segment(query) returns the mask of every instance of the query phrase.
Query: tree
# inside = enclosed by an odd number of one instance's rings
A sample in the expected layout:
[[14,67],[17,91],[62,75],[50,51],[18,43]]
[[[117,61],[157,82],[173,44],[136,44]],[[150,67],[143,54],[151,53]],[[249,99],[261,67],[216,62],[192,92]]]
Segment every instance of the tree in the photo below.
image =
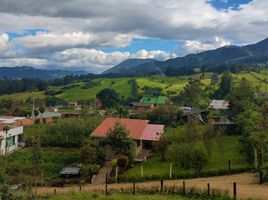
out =
[[170,143],[168,139],[165,135],[166,134],[162,134],[162,137],[161,135],[159,142],[158,140],[157,147],[156,145],[158,151],[160,154],[160,161],[162,162],[166,161],[166,153],[169,143]]
[[31,166],[28,167],[23,169],[22,176],[24,182],[28,191],[34,196],[32,197],[36,197],[37,193],[36,189],[38,185],[39,184],[43,181],[41,176],[42,174],[43,154],[41,148],[40,141],[39,143],[39,138],[34,138],[33,143],[33,145],[31,149],[31,155],[30,160]]
[[134,159],[135,148],[134,141],[128,137],[128,132],[124,126],[120,122],[116,122],[114,126],[108,130],[107,137],[104,142],[111,147],[111,148],[114,152],[116,157],[126,156],[128,157],[130,162],[132,162]]
[[244,111],[256,102],[255,92],[250,83],[244,78],[240,80],[238,87],[235,87],[231,92],[229,95],[228,99],[229,101],[229,108],[231,116],[234,116]]
[[188,84],[184,87],[184,89],[175,100],[184,106],[199,107],[205,106],[207,102],[203,102],[204,92],[203,88],[202,87],[203,85],[199,79],[195,79],[197,80],[190,80]]
[[101,101],[102,105],[102,106],[107,108],[112,107],[116,105],[120,102],[120,99],[118,94],[115,90],[106,88],[106,89],[101,90],[97,95],[96,95],[99,100]]
[[256,170],[257,169],[261,166],[263,166],[263,158],[265,150],[266,145],[268,141],[268,136],[267,127],[268,129],[267,121],[267,117],[264,115],[262,113],[258,108],[252,106],[247,108],[244,112],[242,112],[236,116],[236,120],[242,133],[242,136],[241,141],[243,145],[243,150],[246,155],[247,155],[248,161],[250,163],[254,162],[254,166]]
[[5,133],[5,154],[7,157],[8,149],[9,146],[8,145],[8,139],[7,134],[8,136],[8,130],[9,132],[10,128],[9,126],[4,126],[3,130]]
[[191,166],[191,159],[189,159],[192,155],[192,145],[188,143],[184,143],[184,142],[182,143],[176,143],[173,145],[172,152],[172,156],[174,160],[176,165],[180,167],[185,169],[189,169]]
[[93,164],[97,161],[98,155],[97,149],[93,145],[90,141],[86,140],[85,140],[82,147],[81,146],[80,153],[80,158],[82,163],[85,164]]
[[232,75],[228,72],[226,72],[222,75],[219,89],[216,92],[216,96],[219,98],[225,98],[227,94],[228,95],[231,91],[232,89],[232,81],[233,83]]
[[45,107],[41,106],[39,109],[41,116],[41,122],[43,122],[43,114],[45,111]]
[[192,154],[192,166],[196,171],[197,172],[197,176],[200,176],[201,174],[201,172],[203,168],[207,163],[208,162],[207,153],[204,148],[197,146],[193,149]]

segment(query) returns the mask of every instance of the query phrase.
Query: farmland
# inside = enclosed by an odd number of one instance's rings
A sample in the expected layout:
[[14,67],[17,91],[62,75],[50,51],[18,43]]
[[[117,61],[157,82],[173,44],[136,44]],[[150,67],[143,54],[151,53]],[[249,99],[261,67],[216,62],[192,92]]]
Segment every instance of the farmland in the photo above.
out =
[[[138,89],[138,94],[143,94],[146,87],[156,88],[160,88],[162,94],[167,95],[178,95],[188,83],[190,79],[200,78],[202,74],[197,74],[190,76],[168,77],[162,76],[142,77],[138,77],[104,78],[100,78],[94,79],[89,81],[92,85],[88,87],[87,84],[89,82],[77,82],[68,86],[64,86],[58,87],[54,86],[50,86],[48,90],[60,91],[60,93],[56,95],[56,97],[65,101],[77,101],[94,99],[97,93],[101,91],[102,89],[107,88],[113,89],[118,92],[121,97],[125,98],[131,95],[132,90],[131,87],[130,80],[135,79],[137,83]],[[233,74],[234,81],[237,82],[243,78],[245,78],[255,87],[259,88],[260,91],[267,91],[267,83],[264,81],[267,76],[268,70],[263,70],[258,73],[254,72],[241,72],[238,74]],[[9,98],[19,100],[25,100],[30,97],[35,98],[44,99],[46,96],[43,91],[38,91],[34,92],[26,92],[0,96],[0,99]],[[204,77],[200,80],[205,86],[209,86],[211,83],[211,73],[204,73]]]

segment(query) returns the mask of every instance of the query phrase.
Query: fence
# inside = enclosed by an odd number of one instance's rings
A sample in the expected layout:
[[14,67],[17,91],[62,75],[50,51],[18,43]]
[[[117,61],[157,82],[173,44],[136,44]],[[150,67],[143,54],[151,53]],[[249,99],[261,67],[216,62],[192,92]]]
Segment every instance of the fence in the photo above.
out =
[[73,192],[86,192],[102,194],[109,195],[115,193],[134,195],[139,195],[137,194],[146,195],[153,195],[157,194],[170,195],[176,195],[188,197],[198,197],[209,198],[224,197],[227,199],[237,199],[237,183],[233,182],[232,189],[231,193],[225,190],[215,189],[212,188],[210,183],[206,183],[206,188],[200,189],[193,187],[187,187],[187,183],[185,181],[179,182],[178,180],[178,184],[170,185],[165,185],[165,180],[160,180],[160,181],[150,185],[146,185],[143,183],[139,183],[133,182],[133,183],[117,185],[118,184],[111,184],[110,186],[106,180],[106,183],[97,187],[88,188],[88,187],[79,186],[76,188],[69,188],[69,190],[64,190],[61,188],[54,188],[46,194],[54,195],[61,194],[65,194]]

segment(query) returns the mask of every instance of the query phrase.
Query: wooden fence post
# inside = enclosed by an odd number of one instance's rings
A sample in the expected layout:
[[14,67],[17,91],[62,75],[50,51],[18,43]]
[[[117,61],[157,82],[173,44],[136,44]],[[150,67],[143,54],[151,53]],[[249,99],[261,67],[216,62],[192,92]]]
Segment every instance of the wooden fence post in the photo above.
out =
[[210,195],[210,183],[207,183],[207,191],[209,197]]
[[135,182],[133,182],[133,195],[135,195],[135,193],[136,187]]
[[54,188],[54,195],[56,195],[56,188]]
[[171,180],[172,178],[172,163],[170,163],[170,174],[169,175]]
[[81,193],[82,189],[82,186],[79,186],[79,190]]
[[260,169],[259,176],[259,184],[262,185],[263,183],[263,171],[264,170]]
[[163,180],[160,180],[160,192],[162,195],[163,191]]
[[237,191],[236,182],[234,182],[233,185],[233,199],[236,200],[237,198]]
[[187,194],[186,193],[185,181],[183,181],[183,186],[182,191],[183,189],[183,195]]
[[108,174],[106,173],[105,186],[105,195],[108,195]]
[[115,172],[115,181],[117,184],[118,180],[118,167],[116,167]]
[[143,165],[141,167],[141,177],[143,177],[144,176]]
[[231,174],[231,160],[228,160],[228,173]]

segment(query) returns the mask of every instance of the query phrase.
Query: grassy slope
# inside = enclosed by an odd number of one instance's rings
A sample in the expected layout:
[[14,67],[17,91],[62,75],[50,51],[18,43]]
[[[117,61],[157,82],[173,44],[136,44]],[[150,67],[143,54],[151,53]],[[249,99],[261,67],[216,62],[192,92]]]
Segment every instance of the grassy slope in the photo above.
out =
[[16,93],[8,95],[0,95],[0,99],[8,98],[16,100],[25,100],[29,98],[30,97],[38,98],[42,99],[46,97],[45,96],[44,92],[40,91],[36,92],[28,92]]
[[[230,158],[233,168],[246,167],[246,162],[244,156],[239,153],[239,137],[235,136],[224,136],[226,137],[217,138],[212,140],[211,143],[212,152],[210,157],[209,162],[205,168],[205,170],[222,169],[228,169],[228,161]],[[159,156],[155,155],[150,158],[146,162],[137,165],[126,172],[126,176],[140,176],[141,165],[143,165],[144,171],[144,176],[159,175],[169,175],[169,170],[170,164],[174,160],[169,156],[173,153],[169,150],[166,155],[167,155],[167,162],[159,162]],[[193,169],[183,169],[176,167],[173,162],[173,172],[176,173],[190,172]],[[204,145],[203,143],[199,143],[199,145]]]
[[[122,78],[101,78],[93,80],[98,85],[91,88],[85,89],[81,88],[87,83],[83,82],[75,83],[77,87],[66,89],[64,89],[65,86],[61,87],[50,87],[50,89],[58,90],[63,89],[64,92],[56,96],[66,101],[75,101],[93,99],[99,91],[105,88],[111,88],[115,90],[122,96],[126,97],[131,94],[131,85],[127,82],[134,78],[124,77]],[[139,88],[138,87],[140,95],[145,91],[142,90],[145,86],[162,88],[163,93],[166,94],[169,92],[176,92],[172,95],[180,94],[179,93],[185,86],[188,82],[190,78],[199,78],[201,74],[197,74],[192,76],[170,77],[156,76],[145,78],[147,77],[142,77],[136,78],[137,83]],[[263,70],[259,73],[251,72],[242,72],[236,75],[233,75],[235,79],[235,82],[237,82],[244,77],[251,82],[254,87],[259,86],[261,91],[265,91],[265,83],[261,82],[264,78],[268,79],[268,70]],[[10,98],[18,100],[25,100],[29,97],[41,98],[45,98],[44,92],[24,92],[8,95],[4,95],[0,96],[0,98]],[[206,85],[210,85],[210,81],[211,73],[205,73],[205,77],[201,82]]]
[[87,83],[80,83],[79,82],[80,86],[66,90],[64,93],[58,95],[56,96],[60,98],[67,101],[73,101],[86,100],[95,98],[96,94],[103,89],[107,88],[111,88],[115,90],[122,96],[126,97],[130,95],[131,93],[131,85],[127,82],[131,79],[129,78],[113,78],[107,79],[109,78],[105,78],[101,79],[96,79],[92,81],[98,84],[98,85],[94,87],[86,89],[81,88]]
[[[76,149],[72,149],[52,148],[42,148],[42,158],[43,162],[42,167],[44,174],[46,178],[54,177],[58,177],[59,175],[59,171],[63,169],[62,168],[70,165],[77,161],[77,160],[79,156],[79,151]],[[32,155],[32,152],[30,148],[26,148],[19,151],[15,152],[8,157],[7,173],[12,176],[13,174],[14,176],[14,169],[18,169],[22,166],[28,166],[30,165],[29,161]]]

